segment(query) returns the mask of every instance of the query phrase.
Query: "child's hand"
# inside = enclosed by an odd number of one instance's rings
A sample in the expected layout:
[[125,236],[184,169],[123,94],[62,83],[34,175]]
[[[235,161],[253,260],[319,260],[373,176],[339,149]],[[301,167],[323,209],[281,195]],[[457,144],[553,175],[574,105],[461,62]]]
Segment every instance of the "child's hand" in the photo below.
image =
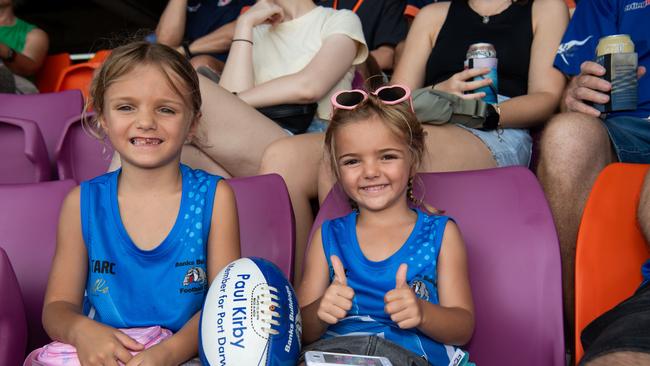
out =
[[352,300],[354,296],[354,290],[347,286],[347,281],[342,263],[335,254],[330,257],[335,276],[334,279],[321,298],[317,314],[322,321],[329,324],[335,324],[341,319],[345,317],[352,306]]
[[398,269],[396,276],[396,288],[386,293],[384,298],[385,306],[385,311],[398,326],[403,329],[407,329],[420,326],[423,320],[423,315],[421,303],[413,291],[406,282],[406,278],[408,266],[403,262]]
[[167,366],[165,365],[174,366],[178,364],[173,361],[173,356],[162,343],[154,346],[134,356],[125,366]]
[[78,339],[74,345],[76,347],[79,360],[82,365],[87,366],[116,364],[118,360],[123,363],[129,362],[133,357],[130,351],[142,351],[144,346],[119,330],[91,320],[79,328],[79,334]]

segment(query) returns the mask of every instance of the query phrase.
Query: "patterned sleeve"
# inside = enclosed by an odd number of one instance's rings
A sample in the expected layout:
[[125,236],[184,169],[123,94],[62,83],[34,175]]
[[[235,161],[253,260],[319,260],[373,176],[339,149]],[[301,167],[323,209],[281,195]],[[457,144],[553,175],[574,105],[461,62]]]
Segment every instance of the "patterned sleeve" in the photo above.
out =
[[586,0],[579,2],[567,28],[557,52],[556,57],[554,62],[554,66],[566,75],[572,76],[580,73],[580,66],[583,62],[595,59],[595,50],[599,40],[602,36],[617,34],[617,17],[619,4],[620,0]]

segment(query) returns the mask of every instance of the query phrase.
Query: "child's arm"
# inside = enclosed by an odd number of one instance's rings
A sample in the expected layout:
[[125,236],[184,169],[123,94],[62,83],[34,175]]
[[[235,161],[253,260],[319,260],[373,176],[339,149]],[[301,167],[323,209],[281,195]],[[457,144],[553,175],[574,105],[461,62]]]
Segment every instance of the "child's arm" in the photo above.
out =
[[323,248],[320,227],[314,234],[305,265],[303,278],[298,289],[298,299],[301,306],[301,314],[303,322],[303,340],[306,345],[319,339],[322,334],[326,331],[329,324],[335,324],[344,317],[351,308],[354,295],[353,289],[348,287],[343,267],[338,257],[334,255],[331,258],[335,273],[334,281],[330,284],[329,277],[329,271]]
[[[207,265],[209,284],[214,279],[221,269],[234,260],[240,258],[240,248],[238,218],[234,192],[224,179],[217,184],[213,208],[210,231],[207,246]],[[144,366],[177,365],[195,356],[198,351],[198,328],[201,312],[199,311],[174,335],[157,345],[137,355],[129,362],[126,366]]]
[[63,203],[58,227],[56,252],[54,257],[44,301],[43,318],[43,325],[50,338],[74,345],[77,349],[79,359],[83,365],[94,365],[119,360],[125,363],[129,361],[132,357],[128,350],[141,351],[143,346],[117,329],[103,325],[83,315],[81,310],[87,272],[88,254],[82,238],[80,208],[80,190],[79,186],[69,193]]
[[385,297],[385,310],[399,327],[405,329],[416,327],[427,336],[443,344],[461,345],[468,342],[473,332],[474,324],[474,315],[473,304],[468,275],[466,252],[464,244],[458,228],[454,222],[450,221],[446,225],[438,261],[438,290],[440,306],[418,298],[406,283],[406,264],[401,265],[396,275],[396,288],[388,292]]

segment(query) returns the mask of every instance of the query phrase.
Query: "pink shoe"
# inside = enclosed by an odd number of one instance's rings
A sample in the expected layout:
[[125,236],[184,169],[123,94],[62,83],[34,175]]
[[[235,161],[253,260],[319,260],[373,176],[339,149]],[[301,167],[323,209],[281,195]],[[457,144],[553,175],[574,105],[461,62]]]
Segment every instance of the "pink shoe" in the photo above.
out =
[[[68,344],[55,341],[31,352],[22,366],[80,366],[75,347]],[[120,330],[141,344],[147,349],[159,343],[163,340],[171,336],[172,332],[159,326],[144,328],[129,328]],[[134,355],[139,352],[130,352]]]

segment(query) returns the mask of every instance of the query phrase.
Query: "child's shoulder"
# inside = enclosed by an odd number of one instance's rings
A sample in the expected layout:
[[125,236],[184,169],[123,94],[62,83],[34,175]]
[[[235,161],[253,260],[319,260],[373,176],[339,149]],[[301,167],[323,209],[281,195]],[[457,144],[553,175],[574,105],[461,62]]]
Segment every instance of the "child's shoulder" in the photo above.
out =
[[221,176],[209,173],[203,170],[199,169],[194,169],[186,165],[182,164],[181,163],[180,167],[182,174],[192,180],[197,180],[195,181],[203,182],[207,180],[214,180],[218,181],[224,178]]

